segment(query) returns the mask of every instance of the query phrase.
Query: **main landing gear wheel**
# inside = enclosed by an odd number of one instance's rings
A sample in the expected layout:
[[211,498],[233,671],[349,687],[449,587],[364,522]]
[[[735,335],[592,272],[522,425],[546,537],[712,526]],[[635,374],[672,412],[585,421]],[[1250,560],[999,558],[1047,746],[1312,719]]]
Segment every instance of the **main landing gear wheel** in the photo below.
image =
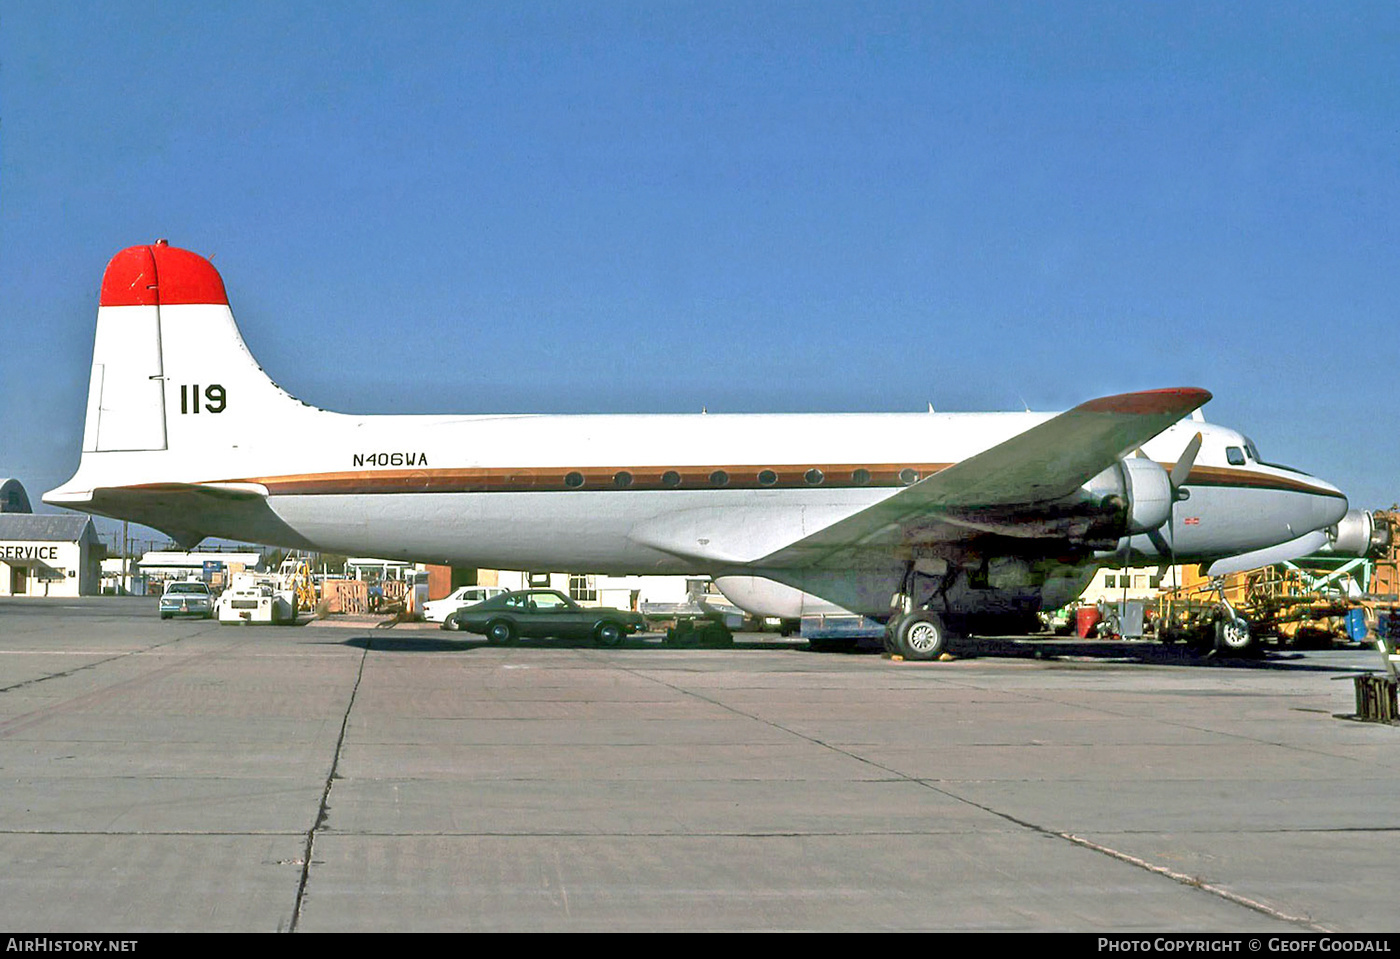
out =
[[922,610],[902,615],[891,621],[889,635],[893,651],[908,661],[927,661],[936,659],[946,651],[948,646],[948,633],[941,617],[937,613]]

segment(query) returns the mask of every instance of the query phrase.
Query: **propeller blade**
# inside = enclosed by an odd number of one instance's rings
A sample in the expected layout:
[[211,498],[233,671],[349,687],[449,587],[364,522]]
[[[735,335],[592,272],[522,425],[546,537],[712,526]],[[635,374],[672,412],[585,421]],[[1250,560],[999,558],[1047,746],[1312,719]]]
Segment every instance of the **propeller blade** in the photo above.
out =
[[1186,483],[1203,442],[1203,434],[1198,432],[1189,442],[1174,465],[1170,475],[1170,481],[1173,493]]
[[1207,570],[1207,575],[1213,577],[1273,565],[1291,560],[1317,552],[1330,541],[1326,530],[1316,530],[1281,544],[1215,561]]
[[1160,555],[1166,556],[1171,554],[1172,546],[1162,534],[1162,528],[1167,528],[1171,533],[1170,520],[1168,523],[1164,523],[1162,527],[1149,531],[1145,534]]

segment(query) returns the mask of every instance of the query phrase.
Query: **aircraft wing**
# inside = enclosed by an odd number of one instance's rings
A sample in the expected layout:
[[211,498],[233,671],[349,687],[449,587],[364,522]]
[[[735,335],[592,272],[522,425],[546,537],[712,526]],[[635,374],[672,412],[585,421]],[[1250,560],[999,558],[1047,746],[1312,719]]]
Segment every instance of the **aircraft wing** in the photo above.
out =
[[957,513],[999,507],[1033,514],[1035,507],[1061,499],[1153,437],[1207,402],[1212,396],[1202,389],[1180,388],[1117,395],[1090,400],[1000,444],[930,476],[864,510],[824,528],[763,558],[753,565],[766,568],[828,568],[860,566],[859,554],[911,544],[939,525],[959,525]]

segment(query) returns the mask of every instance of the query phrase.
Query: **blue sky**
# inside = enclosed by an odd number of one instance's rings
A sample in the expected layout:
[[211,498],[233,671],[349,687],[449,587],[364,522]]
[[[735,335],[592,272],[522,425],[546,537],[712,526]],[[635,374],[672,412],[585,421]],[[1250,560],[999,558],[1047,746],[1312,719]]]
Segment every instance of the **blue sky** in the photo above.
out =
[[1264,456],[1336,481],[1359,507],[1385,507],[1400,498],[1394,347],[1400,272],[1400,8],[1382,3],[558,3],[5,3],[0,18],[0,476],[19,476],[35,499],[77,466],[99,278],[116,250],[162,237],[215,258],[248,345],[276,381],[311,403],[352,412],[905,410],[1060,409],[1099,394],[1185,384],[1212,390],[1207,417],[1252,434]]

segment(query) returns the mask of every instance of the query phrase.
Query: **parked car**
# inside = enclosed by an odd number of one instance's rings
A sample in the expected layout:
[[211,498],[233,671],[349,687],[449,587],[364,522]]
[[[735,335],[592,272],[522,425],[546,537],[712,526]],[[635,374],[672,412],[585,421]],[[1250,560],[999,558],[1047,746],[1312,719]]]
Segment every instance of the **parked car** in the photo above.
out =
[[501,587],[469,585],[460,587],[444,598],[427,602],[421,605],[425,621],[442,623],[450,613],[467,606],[475,604],[507,591]]
[[211,618],[214,614],[214,597],[206,583],[196,581],[167,582],[160,600],[159,607],[161,619],[168,619],[174,616],[197,616],[203,618]]
[[624,636],[642,630],[644,623],[641,614],[607,607],[584,607],[556,590],[534,589],[504,593],[449,614],[443,622],[443,629],[462,630],[485,635],[489,643],[500,645],[512,644],[520,637],[555,637],[569,639],[592,639],[600,646],[615,646]]

